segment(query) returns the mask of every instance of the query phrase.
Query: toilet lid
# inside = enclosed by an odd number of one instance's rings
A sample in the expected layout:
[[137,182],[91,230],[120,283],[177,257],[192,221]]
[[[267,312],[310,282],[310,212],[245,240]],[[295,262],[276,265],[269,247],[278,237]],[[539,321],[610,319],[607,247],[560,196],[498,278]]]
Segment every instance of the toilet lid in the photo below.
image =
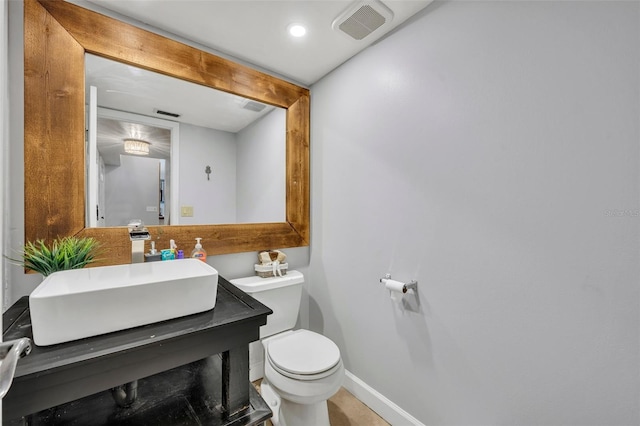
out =
[[340,360],[340,353],[339,349],[335,343],[324,336],[307,330],[298,330],[270,343],[268,347],[268,354],[271,361],[275,366],[282,370],[295,374],[302,374],[306,375],[322,373],[332,368],[338,364]]

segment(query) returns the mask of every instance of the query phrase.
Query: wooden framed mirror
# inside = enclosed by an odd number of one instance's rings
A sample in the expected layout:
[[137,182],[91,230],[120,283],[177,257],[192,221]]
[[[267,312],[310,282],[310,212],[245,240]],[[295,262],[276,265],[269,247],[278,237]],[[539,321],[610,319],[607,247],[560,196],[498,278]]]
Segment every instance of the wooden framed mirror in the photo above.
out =
[[277,223],[157,226],[147,227],[159,248],[164,248],[172,238],[186,251],[192,249],[196,237],[202,237],[204,247],[210,255],[255,251],[266,249],[307,246],[309,240],[309,90],[181,43],[60,0],[25,0],[25,240],[30,241],[73,235],[94,237],[100,241],[105,249],[97,265],[130,263],[131,247],[127,227],[85,228],[85,102],[84,61],[86,52],[286,109],[286,221]]

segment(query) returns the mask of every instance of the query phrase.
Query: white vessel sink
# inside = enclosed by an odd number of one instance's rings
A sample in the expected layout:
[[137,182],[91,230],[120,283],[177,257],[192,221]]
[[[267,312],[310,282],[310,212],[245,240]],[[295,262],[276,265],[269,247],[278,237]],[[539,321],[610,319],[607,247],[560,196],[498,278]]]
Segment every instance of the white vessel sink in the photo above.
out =
[[215,306],[217,293],[218,273],[214,268],[196,258],[89,268],[56,272],[48,276],[31,294],[29,298],[34,341],[36,345],[45,346],[84,338],[121,330],[210,310]]

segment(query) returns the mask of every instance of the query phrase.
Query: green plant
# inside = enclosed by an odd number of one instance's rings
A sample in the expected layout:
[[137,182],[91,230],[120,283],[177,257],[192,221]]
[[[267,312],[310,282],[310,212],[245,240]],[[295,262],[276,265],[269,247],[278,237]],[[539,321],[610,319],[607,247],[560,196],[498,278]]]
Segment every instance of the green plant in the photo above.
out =
[[20,263],[24,268],[32,270],[41,274],[45,277],[57,271],[82,268],[96,260],[95,257],[100,246],[97,240],[93,238],[81,237],[66,237],[59,239],[55,239],[49,247],[43,240],[26,243],[21,254],[22,259],[15,261]]

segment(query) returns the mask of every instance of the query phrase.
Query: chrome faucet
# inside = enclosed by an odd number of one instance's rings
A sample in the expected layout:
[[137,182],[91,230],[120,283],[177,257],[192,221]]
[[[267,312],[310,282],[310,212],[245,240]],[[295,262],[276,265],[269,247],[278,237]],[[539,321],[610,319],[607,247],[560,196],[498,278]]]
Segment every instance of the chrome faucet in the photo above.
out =
[[131,263],[144,263],[144,240],[151,240],[151,236],[147,228],[143,224],[141,220],[131,220],[128,226],[130,239],[132,243],[132,250]]

